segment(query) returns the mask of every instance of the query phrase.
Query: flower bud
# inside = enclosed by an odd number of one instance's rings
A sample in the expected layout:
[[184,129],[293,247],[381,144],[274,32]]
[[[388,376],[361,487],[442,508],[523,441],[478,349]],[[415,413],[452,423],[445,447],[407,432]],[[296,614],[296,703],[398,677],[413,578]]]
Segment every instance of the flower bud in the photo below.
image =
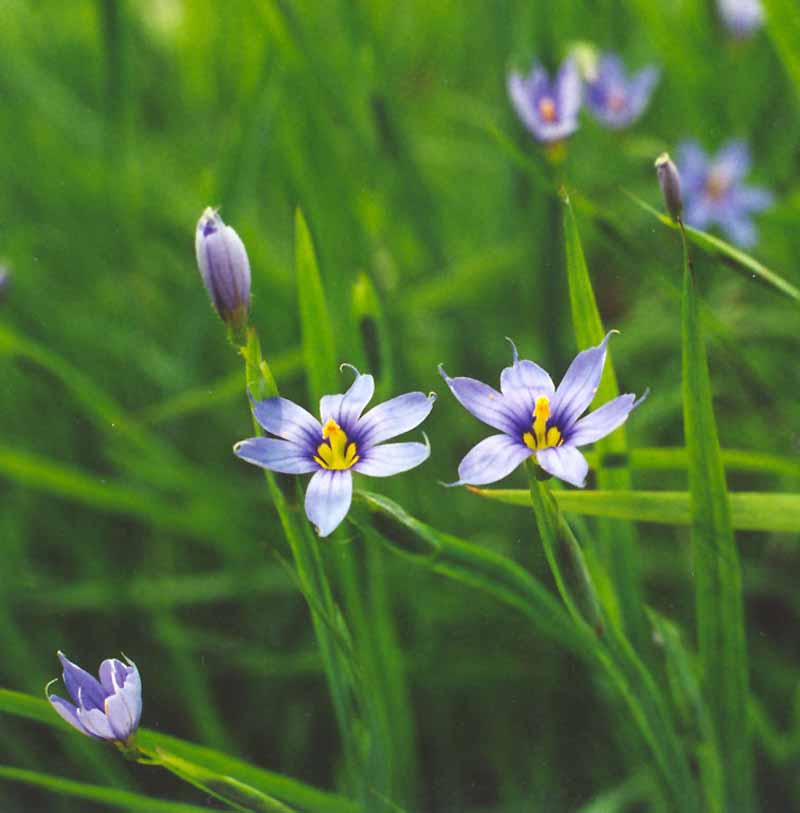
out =
[[4,299],[8,289],[10,281],[10,273],[6,267],[0,265],[0,303]]
[[659,182],[666,206],[669,213],[673,220],[680,221],[682,206],[679,172],[670,158],[669,154],[665,152],[656,159],[655,164]]
[[196,254],[199,269],[213,305],[221,318],[231,327],[238,328],[246,324],[248,316],[251,280],[250,266],[245,246],[233,228],[225,225],[216,210],[207,207],[198,221],[196,233]]

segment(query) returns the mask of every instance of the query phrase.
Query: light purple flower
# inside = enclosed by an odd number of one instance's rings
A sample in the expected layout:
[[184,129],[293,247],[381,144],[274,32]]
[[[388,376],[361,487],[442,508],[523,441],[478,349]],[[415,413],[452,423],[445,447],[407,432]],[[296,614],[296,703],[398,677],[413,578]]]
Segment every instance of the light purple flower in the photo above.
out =
[[763,25],[765,17],[763,6],[760,0],[717,0],[718,13],[723,23],[731,34],[736,37],[746,37],[752,34]]
[[103,660],[99,668],[99,681],[87,672],[70,661],[59,650],[58,655],[63,667],[63,682],[73,701],[69,702],[56,695],[49,694],[48,699],[60,716],[67,722],[82,733],[98,739],[127,742],[138,728],[142,710],[141,681],[137,666],[129,660],[127,665],[116,659]]
[[582,101],[581,80],[577,66],[572,58],[567,58],[552,82],[545,68],[538,62],[534,64],[528,77],[513,71],[508,78],[508,91],[515,110],[524,124],[537,140],[548,142],[560,141],[573,133],[578,127],[578,114]]
[[426,460],[431,452],[427,443],[409,442],[386,444],[382,442],[416,428],[430,414],[436,394],[426,395],[420,392],[406,393],[376,406],[361,415],[374,393],[374,381],[371,375],[361,375],[352,365],[344,365],[354,370],[356,377],[347,393],[322,396],[320,403],[321,422],[291,400],[275,397],[254,403],[253,410],[256,420],[272,437],[255,437],[236,443],[234,453],[245,461],[273,471],[291,474],[313,474],[306,491],[305,502],[306,515],[322,537],[328,536],[345,518],[351,504],[353,472],[375,477],[387,477],[412,469]]
[[0,302],[4,298],[8,289],[10,281],[11,276],[9,270],[5,267],[0,264]]
[[646,397],[647,393],[637,400],[633,394],[622,394],[585,417],[580,417],[593,400],[599,384],[606,356],[606,345],[614,330],[600,344],[579,353],[573,361],[557,389],[548,373],[532,361],[520,359],[512,341],[513,363],[501,372],[499,391],[475,379],[464,377],[450,378],[440,365],[439,371],[457,399],[470,413],[501,433],[486,438],[469,451],[459,466],[459,480],[452,485],[486,485],[504,478],[529,457],[535,456],[539,465],[550,474],[578,487],[584,487],[589,464],[577,448],[603,438],[624,423],[632,410]]
[[660,72],[655,66],[648,66],[629,78],[622,62],[615,54],[603,54],[598,61],[591,78],[587,83],[586,104],[595,117],[604,125],[613,129],[620,129],[628,126],[636,120],[643,112],[648,103],[659,78]]
[[196,232],[196,255],[199,270],[214,307],[222,320],[234,327],[241,327],[247,322],[250,298],[251,274],[248,256],[244,244],[232,227],[225,225],[217,211],[207,207],[198,221]]
[[730,241],[744,248],[754,245],[758,236],[750,216],[768,208],[773,202],[773,195],[765,188],[744,186],[743,181],[750,168],[750,158],[747,144],[738,140],[730,140],[713,157],[709,157],[695,141],[688,141],[680,145],[677,153],[684,207],[684,221],[689,225],[704,231],[713,224],[719,225]]

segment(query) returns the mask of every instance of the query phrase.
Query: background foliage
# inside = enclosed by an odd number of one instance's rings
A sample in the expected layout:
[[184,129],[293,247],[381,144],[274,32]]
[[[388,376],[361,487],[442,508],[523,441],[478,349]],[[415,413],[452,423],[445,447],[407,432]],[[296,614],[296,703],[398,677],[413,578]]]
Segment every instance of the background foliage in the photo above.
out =
[[[253,270],[253,319],[283,394],[307,403],[293,255],[295,206],[302,206],[313,237],[336,339],[337,359],[377,372],[380,396],[415,388],[442,395],[426,425],[435,453],[419,472],[368,484],[426,522],[521,563],[555,593],[531,513],[438,486],[454,479],[459,458],[486,432],[449,397],[435,365],[493,382],[510,357],[505,335],[559,378],[576,349],[570,312],[559,203],[537,149],[515,119],[505,92],[506,71],[537,56],[556,62],[576,39],[621,52],[631,67],[657,62],[664,74],[645,118],[624,134],[606,132],[587,117],[570,143],[566,173],[603,322],[622,331],[611,346],[621,391],[653,390],[627,426],[630,447],[683,446],[680,319],[681,264],[677,238],[620,191],[623,186],[660,208],[652,158],[690,136],[712,149],[733,135],[750,140],[755,180],[775,190],[777,205],[759,219],[760,241],[752,255],[799,285],[800,44],[791,4],[775,2],[768,28],[744,43],[730,41],[707,2],[563,0],[556,7],[536,2],[273,2],[6,0],[0,4],[1,254],[14,274],[0,313],[0,604],[0,685],[35,695],[57,673],[56,648],[88,668],[123,649],[143,672],[146,726],[199,742],[322,788],[347,790],[344,757],[311,623],[262,477],[232,457],[231,443],[252,434],[240,364],[208,304],[193,262],[193,228],[203,206],[216,203],[247,244]],[[384,671],[372,660],[371,688],[397,700],[389,727],[397,805],[418,811],[629,810],[652,792],[649,759],[601,676],[496,599],[394,555],[350,526],[343,537],[319,547],[339,591],[348,596],[347,569],[355,560],[366,596],[364,630],[378,601],[392,621]],[[784,463],[727,475],[731,491],[798,491],[798,312],[796,304],[701,253],[696,266],[722,448],[777,453]],[[793,711],[798,684],[798,533],[738,531],[748,629],[757,790],[764,811],[800,805],[800,731]],[[0,729],[0,763],[203,805],[203,796],[166,773],[130,765],[99,744],[6,716]],[[647,523],[637,534],[645,600],[694,644],[693,591],[686,527]],[[0,784],[0,808],[84,811],[83,801],[6,781]],[[637,489],[686,491],[686,469],[653,470],[645,454],[633,472]],[[379,349],[358,333],[366,279],[376,289],[386,326]],[[592,539],[596,520],[575,518],[576,529]],[[401,675],[400,688],[380,685],[385,674]],[[525,488],[523,471],[503,485]]]

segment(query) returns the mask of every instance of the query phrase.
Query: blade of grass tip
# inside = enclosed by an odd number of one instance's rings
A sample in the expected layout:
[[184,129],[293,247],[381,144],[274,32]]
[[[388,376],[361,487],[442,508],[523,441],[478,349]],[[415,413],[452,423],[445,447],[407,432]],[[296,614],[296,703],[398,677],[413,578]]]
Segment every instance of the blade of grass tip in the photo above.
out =
[[[637,538],[634,526],[628,523],[617,523],[613,526],[606,522],[599,522],[598,537],[605,562],[610,572],[620,610],[622,627],[630,637],[636,650],[642,653],[648,653],[650,646],[639,574]],[[566,190],[561,186],[560,195],[563,206],[563,224],[568,285],[573,327],[578,351],[600,344],[607,332],[603,326],[593,289],[574,213]],[[629,470],[623,466],[610,469],[598,469],[597,482],[599,488],[629,490],[632,482]],[[598,401],[604,403],[612,400],[620,394],[612,359],[609,352],[597,392]],[[596,443],[597,454],[627,454],[625,427],[621,426],[614,432]],[[604,602],[609,616],[614,608],[609,602]]]
[[684,427],[689,463],[689,484],[693,525],[691,536],[696,602],[696,611],[703,693],[710,708],[725,770],[725,788],[724,809],[755,810],[752,782],[751,745],[747,714],[749,692],[745,626],[740,566],[731,522],[729,502],[714,413],[710,378],[699,316],[695,277],[685,235],[681,229],[683,251],[684,281],[682,316],[682,364]]
[[[340,654],[334,631],[330,626],[335,615],[332,595],[316,550],[317,541],[299,529],[273,473],[265,469],[263,473],[284,534],[291,550],[298,580],[308,605],[334,708],[334,712],[342,741],[348,776],[355,777],[357,747],[351,725],[352,704],[345,670],[340,662]],[[277,396],[279,392],[267,362],[263,357],[256,329],[250,328],[247,334],[247,345],[241,350],[245,360],[246,390],[255,401]],[[253,417],[253,427],[259,437],[264,431]],[[327,621],[322,612],[329,616]]]
[[[140,728],[136,736],[136,746],[144,754],[155,754],[156,750],[217,774],[228,776],[242,783],[309,813],[357,813],[358,807],[354,802],[336,794],[320,790],[287,776],[269,771],[213,749],[145,728]],[[85,742],[89,748],[107,753],[102,746],[76,733],[52,708],[46,700],[18,692],[0,688],[0,713],[6,713],[46,725],[62,732],[68,732],[76,741]]]
[[[730,263],[735,269],[748,275],[759,279],[769,287],[800,304],[800,289],[749,255],[717,237],[689,226],[682,226],[683,240],[687,237],[697,246],[713,256],[719,257]],[[627,190],[621,190],[636,204],[659,220],[662,224],[673,229],[679,228],[672,220]]]
[[[672,805],[671,809],[695,813],[700,811],[694,782],[687,759],[671,718],[667,704],[658,685],[645,665],[615,625],[606,626],[591,574],[584,560],[583,553],[569,526],[563,518],[547,486],[538,480],[535,465],[529,461],[528,466],[531,505],[547,559],[560,594],[577,628],[593,633],[594,642],[593,655],[626,705],[655,761],[663,790]],[[569,575],[562,571],[561,560],[570,567]]]
[[338,366],[334,334],[328,311],[312,238],[302,211],[298,208],[295,214],[295,265],[303,349],[305,358],[305,367],[308,378],[308,387],[312,401],[317,401],[323,394],[335,392],[337,384],[335,374]]

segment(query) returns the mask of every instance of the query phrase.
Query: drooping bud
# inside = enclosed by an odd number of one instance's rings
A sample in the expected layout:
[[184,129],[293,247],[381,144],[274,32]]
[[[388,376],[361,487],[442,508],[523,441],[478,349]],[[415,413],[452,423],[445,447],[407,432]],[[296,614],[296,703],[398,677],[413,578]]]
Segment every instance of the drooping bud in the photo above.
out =
[[682,210],[680,179],[677,168],[670,158],[669,154],[665,152],[656,159],[655,164],[659,182],[666,206],[669,213],[673,220],[680,221]]
[[198,221],[196,233],[196,254],[199,269],[213,305],[220,316],[230,327],[241,328],[247,323],[250,297],[251,277],[249,261],[245,247],[235,230],[223,222],[217,211],[207,207]]

